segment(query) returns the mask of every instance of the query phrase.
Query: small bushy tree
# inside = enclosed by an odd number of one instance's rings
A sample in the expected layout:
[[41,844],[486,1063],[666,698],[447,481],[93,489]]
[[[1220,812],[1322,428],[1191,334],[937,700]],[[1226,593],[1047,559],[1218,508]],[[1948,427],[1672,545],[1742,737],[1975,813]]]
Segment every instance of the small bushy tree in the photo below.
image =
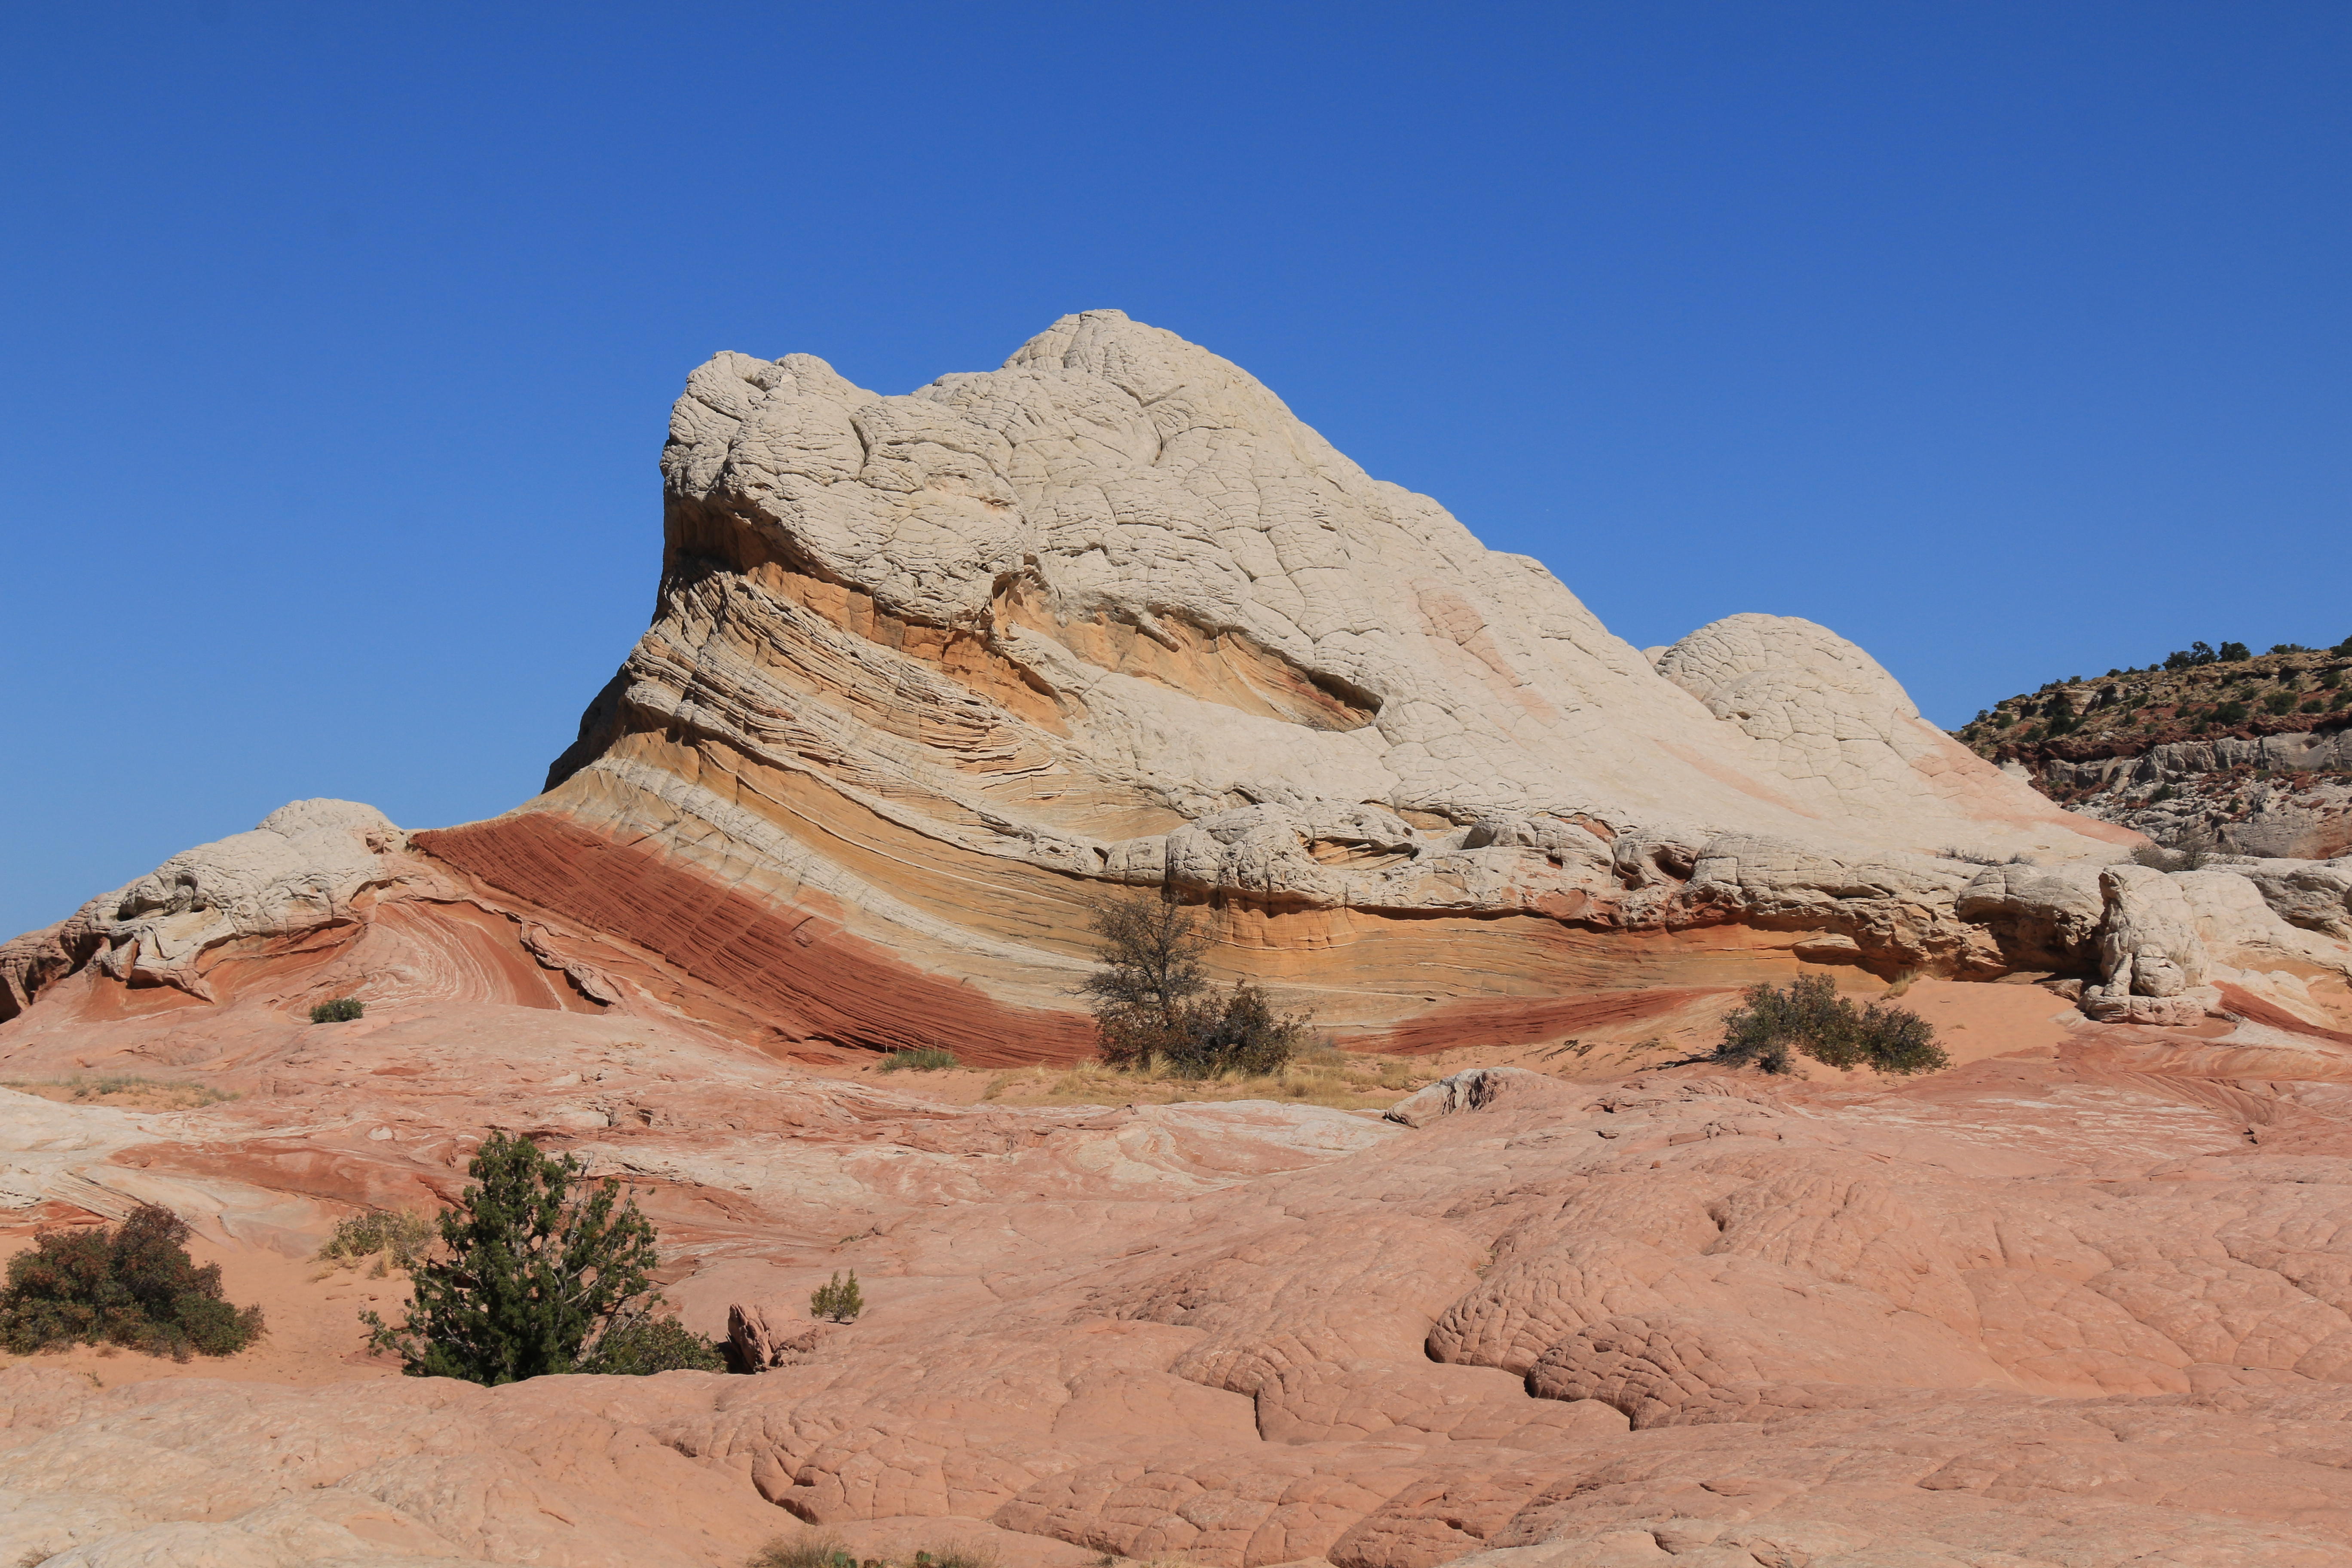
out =
[[838,1270],[827,1284],[817,1288],[812,1294],[810,1308],[812,1317],[844,1323],[852,1321],[862,1313],[864,1303],[861,1290],[854,1270],[850,1270],[845,1282]]
[[364,1004],[358,999],[345,997],[321,1002],[310,1010],[310,1021],[314,1024],[334,1023],[358,1020],[364,1014]]
[[1262,989],[1243,980],[1223,994],[1213,990],[1200,962],[1209,942],[1188,910],[1155,893],[1107,896],[1094,907],[1092,928],[1097,938],[1098,968],[1079,989],[1093,999],[1100,1058],[1110,1065],[1142,1070],[1160,1068],[1184,1078],[1205,1078],[1229,1071],[1265,1075],[1282,1068],[1307,1041],[1307,1015],[1279,1016]]
[[[655,1228],[614,1181],[589,1182],[578,1156],[547,1157],[530,1138],[494,1132],[467,1166],[474,1183],[439,1220],[440,1252],[415,1268],[412,1300],[402,1325],[394,1329],[373,1311],[363,1313],[373,1348],[398,1355],[409,1375],[453,1377],[491,1385],[560,1373],[643,1373],[717,1363],[716,1348],[657,1316],[664,1300],[650,1286],[658,1258]],[[663,1360],[683,1351],[691,1358]]]
[[1112,1065],[1147,1069],[1181,1043],[1187,1030],[1189,1005],[1209,987],[1200,961],[1209,942],[1189,912],[1171,900],[1149,893],[1105,896],[1092,907],[1090,927],[1097,939],[1098,967],[1078,988],[1093,1001],[1101,1058]]
[[196,1267],[184,1247],[191,1230],[173,1212],[159,1205],[142,1205],[115,1229],[50,1233],[9,1260],[6,1288],[0,1291],[0,1345],[20,1355],[66,1342],[111,1343],[185,1362],[194,1354],[222,1356],[242,1350],[265,1329],[260,1307],[236,1308],[224,1300],[218,1264]]
[[1741,1006],[1726,1016],[1724,1037],[1710,1060],[1729,1065],[1755,1065],[1772,1074],[1790,1071],[1793,1050],[1843,1070],[1866,1065],[1880,1072],[1904,1074],[1939,1070],[1949,1065],[1947,1054],[1936,1044],[1932,1028],[1920,1016],[1880,999],[1859,1010],[1824,975],[1799,976],[1784,989],[1762,983],[1746,991]]

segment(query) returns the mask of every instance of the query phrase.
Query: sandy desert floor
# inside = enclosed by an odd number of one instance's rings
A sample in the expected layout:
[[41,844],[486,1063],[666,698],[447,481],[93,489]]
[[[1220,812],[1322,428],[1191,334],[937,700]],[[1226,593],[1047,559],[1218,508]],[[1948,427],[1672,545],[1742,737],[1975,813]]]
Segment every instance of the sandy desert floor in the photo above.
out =
[[[2352,1037],[2273,1013],[2174,1030],[2092,1024],[2040,986],[1916,982],[1904,1000],[1935,1021],[1958,1064],[1918,1081],[1815,1072],[1793,1080],[1645,1065],[1709,1039],[1735,992],[1688,997],[1574,1040],[1408,1058],[1355,1108],[1142,1086],[1097,1105],[1056,1100],[1028,1072],[890,1073],[782,1063],[690,1024],[478,1003],[417,1003],[314,1026],[259,1001],[93,1024],[12,1025],[0,1076],[42,1085],[125,1074],[205,1088],[193,1110],[127,1110],[53,1089],[0,1094],[10,1245],[154,1197],[198,1218],[197,1255],[271,1316],[268,1338],[238,1357],[182,1363],[79,1348],[0,1367],[0,1560],[66,1563],[742,1563],[763,1541],[821,1526],[870,1557],[978,1542],[1012,1567],[1169,1557],[1216,1567],[1432,1568],[1442,1562],[1575,1565],[2340,1563],[2352,1549]],[[365,1357],[357,1310],[395,1304],[402,1279],[310,1261],[337,1216],[454,1197],[472,1146],[493,1126],[528,1131],[627,1182],[664,1231],[667,1288],[692,1328],[719,1333],[739,1302],[802,1321],[814,1285],[855,1268],[872,1307],[758,1374],[544,1379],[499,1390],[402,1377]]]

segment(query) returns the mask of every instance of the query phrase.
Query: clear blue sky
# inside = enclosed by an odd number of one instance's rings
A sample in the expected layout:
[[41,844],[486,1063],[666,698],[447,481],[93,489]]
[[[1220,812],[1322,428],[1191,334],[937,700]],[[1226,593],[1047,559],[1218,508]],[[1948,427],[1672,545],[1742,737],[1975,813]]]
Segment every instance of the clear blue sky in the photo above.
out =
[[0,779],[0,934],[34,925],[296,796],[356,797],[415,827],[492,815],[526,797],[649,615],[659,542],[657,449],[684,374],[713,351],[813,352],[882,392],[988,366],[1065,311],[1115,306],[1235,359],[1374,473],[1434,495],[1492,545],[1536,554],[1637,647],[1745,609],[1811,616],[1870,648],[1945,725],[2046,678],[2147,661],[2193,639],[2328,643],[2351,634],[2352,7],[2337,4],[1766,4],[1636,5],[9,6],[0,23],[0,479],[7,745]]

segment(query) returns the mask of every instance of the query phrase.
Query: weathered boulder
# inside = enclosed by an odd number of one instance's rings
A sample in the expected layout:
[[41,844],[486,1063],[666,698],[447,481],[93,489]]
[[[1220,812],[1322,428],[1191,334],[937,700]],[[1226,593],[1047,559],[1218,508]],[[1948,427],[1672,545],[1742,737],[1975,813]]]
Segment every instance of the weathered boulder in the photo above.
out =
[[395,879],[401,873],[387,857],[404,847],[401,831],[372,805],[315,798],[294,802],[271,813],[255,829],[182,852],[122,889],[92,900],[62,923],[16,938],[0,948],[0,1020],[20,1012],[43,984],[91,962],[108,975],[132,984],[165,984],[208,998],[199,962],[209,951],[238,938],[285,936],[353,920],[361,894]]
[[833,1331],[831,1323],[811,1321],[805,1310],[795,1312],[788,1306],[777,1303],[730,1303],[727,1315],[727,1337],[742,1369],[756,1372],[795,1364],[814,1352]]
[[2107,867],[2099,873],[2099,886],[2105,908],[2098,941],[2099,972],[2104,991],[2111,996],[2173,997],[2206,982],[2208,961],[2204,943],[2197,931],[2194,916],[2177,881],[2162,872],[2135,864]]
[[1514,1067],[1475,1068],[1446,1077],[1411,1094],[1383,1112],[1385,1120],[1418,1128],[1443,1117],[1499,1106],[1515,1110],[1565,1107],[1577,1101],[1575,1092],[1544,1074]]

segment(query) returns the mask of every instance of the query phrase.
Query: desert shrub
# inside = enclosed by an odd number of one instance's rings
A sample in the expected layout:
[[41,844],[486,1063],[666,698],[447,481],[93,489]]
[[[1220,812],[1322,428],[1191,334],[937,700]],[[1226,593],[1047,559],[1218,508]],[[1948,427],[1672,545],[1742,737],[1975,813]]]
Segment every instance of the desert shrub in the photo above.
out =
[[7,1087],[42,1098],[81,1103],[118,1105],[144,1110],[193,1110],[239,1099],[239,1094],[184,1079],[161,1079],[126,1074],[105,1074],[95,1077],[79,1074],[63,1080],[8,1080]]
[[919,1047],[896,1050],[885,1057],[876,1069],[885,1073],[903,1070],[931,1071],[960,1068],[961,1062],[952,1052],[934,1047]]
[[837,1270],[827,1284],[818,1287],[811,1295],[810,1310],[813,1318],[845,1323],[852,1321],[862,1313],[864,1303],[861,1289],[853,1268],[845,1280]]
[[[858,1561],[836,1534],[808,1532],[795,1538],[778,1538],[751,1560],[746,1568],[861,1568]],[[916,1552],[908,1561],[866,1559],[862,1568],[999,1568],[1000,1559],[993,1550],[963,1542]]]
[[1183,1077],[1204,1079],[1230,1072],[1250,1077],[1275,1074],[1293,1058],[1307,1040],[1308,1020],[1305,1015],[1278,1016],[1263,990],[1245,982],[1237,982],[1229,994],[1204,997],[1185,1008],[1181,1031],[1167,1045],[1165,1055],[1169,1068]]
[[589,1182],[576,1155],[550,1159],[529,1139],[496,1132],[467,1166],[474,1183],[438,1220],[439,1255],[419,1263],[404,1323],[394,1329],[373,1311],[363,1313],[373,1348],[397,1355],[408,1375],[455,1377],[493,1386],[550,1373],[604,1370],[603,1341],[619,1334],[613,1354],[617,1359],[664,1302],[649,1287],[658,1258],[656,1230],[613,1181]]
[[1101,1058],[1114,1065],[1149,1068],[1184,1033],[1187,1005],[1209,987],[1200,962],[1209,942],[1188,911],[1170,900],[1149,893],[1106,896],[1091,910],[1090,928],[1097,938],[1097,968],[1078,989],[1092,1000]]
[[1227,1073],[1206,1079],[1177,1072],[1163,1063],[1150,1069],[1113,1067],[1095,1059],[1062,1070],[1038,1067],[998,1073],[982,1097],[988,1101],[1076,1104],[1169,1103],[1261,1099],[1298,1101],[1347,1109],[1382,1107],[1441,1074],[1425,1064],[1404,1058],[1341,1051],[1325,1040],[1308,1042],[1278,1071],[1258,1077]]
[[913,1568],[998,1568],[999,1559],[994,1551],[967,1543],[959,1543],[941,1547],[935,1552],[918,1552],[915,1555]]
[[1726,1016],[1724,1038],[1709,1060],[1728,1065],[1756,1064],[1769,1073],[1790,1071],[1793,1049],[1842,1070],[1866,1065],[1880,1072],[1905,1074],[1937,1070],[1948,1065],[1948,1058],[1935,1043],[1932,1028],[1917,1015],[1880,999],[1859,1010],[1824,976],[1801,976],[1782,989],[1762,983],[1746,991],[1741,1006]]
[[0,1344],[18,1355],[73,1342],[111,1343],[185,1362],[194,1354],[222,1356],[242,1350],[265,1329],[260,1307],[236,1308],[223,1299],[218,1264],[196,1267],[184,1248],[190,1229],[174,1213],[159,1205],[142,1205],[115,1229],[51,1233],[9,1260],[6,1288],[0,1291]]
[[751,1560],[748,1568],[856,1568],[856,1560],[837,1534],[805,1533],[794,1538],[780,1538],[771,1542]]
[[317,1024],[346,1022],[359,1019],[364,1013],[364,1005],[356,998],[344,997],[332,999],[314,1005],[310,1012],[310,1023]]
[[374,1210],[338,1221],[332,1234],[315,1255],[317,1261],[349,1265],[372,1256],[405,1271],[413,1271],[423,1258],[436,1231],[433,1222],[427,1215],[410,1210]]
[[1097,940],[1098,967],[1079,989],[1094,1000],[1099,1058],[1109,1065],[1146,1071],[1160,1066],[1180,1076],[1203,1079],[1230,1071],[1263,1076],[1281,1068],[1307,1041],[1308,1015],[1277,1015],[1262,989],[1243,980],[1223,994],[1213,993],[1199,962],[1208,942],[1188,910],[1156,895],[1129,895],[1108,897],[1094,907],[1092,925]]
[[2298,700],[2292,690],[2283,690],[2273,693],[2264,700],[2264,707],[2272,715],[2283,715],[2292,710]]
[[2245,702],[2233,699],[2219,704],[2212,710],[2210,717],[2212,721],[2223,725],[2232,725],[2242,722],[2248,717],[2249,710]]
[[2185,841],[2185,847],[2159,845],[2137,848],[2132,853],[2132,859],[2137,864],[2165,872],[2197,870],[2205,868],[2214,857],[2210,840],[2200,837]]
[[646,1313],[630,1319],[605,1331],[574,1369],[579,1372],[625,1375],[645,1375],[671,1370],[725,1371],[727,1363],[723,1353],[712,1339],[690,1331],[677,1318]]

